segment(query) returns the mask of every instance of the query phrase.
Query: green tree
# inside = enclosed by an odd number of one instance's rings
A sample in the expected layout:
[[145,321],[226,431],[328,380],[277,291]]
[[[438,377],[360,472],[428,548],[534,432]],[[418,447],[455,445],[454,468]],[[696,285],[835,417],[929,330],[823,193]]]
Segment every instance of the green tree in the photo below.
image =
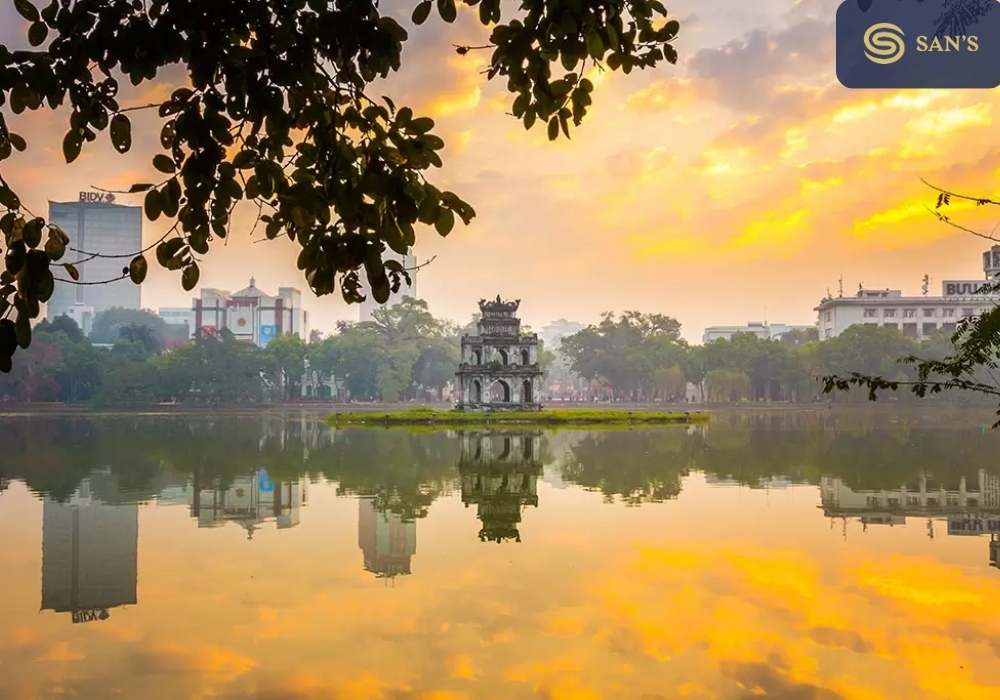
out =
[[738,369],[726,369],[718,368],[707,371],[704,382],[708,401],[718,403],[739,402],[747,400],[751,394],[751,381],[745,372]]
[[302,339],[294,335],[287,334],[272,339],[263,353],[265,357],[274,367],[280,398],[284,400],[297,399],[301,394],[301,383],[305,370],[305,362],[307,354],[307,345]]
[[[317,296],[340,290],[347,302],[361,301],[359,271],[362,267],[380,303],[409,276],[397,261],[382,259],[387,247],[401,254],[414,244],[418,222],[447,235],[458,217],[467,225],[476,213],[457,194],[434,187],[426,173],[440,164],[444,140],[433,134],[434,122],[387,98],[371,97],[369,89],[399,69],[409,32],[376,3],[315,0],[219,0],[194,4],[186,0],[77,0],[71,4],[53,2],[40,12],[30,0],[15,0],[14,7],[26,21],[33,51],[12,51],[0,45],[0,102],[13,114],[68,105],[69,127],[61,143],[66,162],[77,160],[84,146],[106,130],[117,152],[129,152],[133,140],[130,113],[154,108],[162,126],[152,164],[159,175],[128,190],[143,193],[146,217],[174,222],[155,246],[156,262],[181,274],[182,287],[192,289],[200,277],[199,259],[229,234],[232,212],[242,200],[256,208],[267,239],[286,237],[300,246],[299,266]],[[595,86],[583,75],[592,66],[626,72],[678,60],[672,42],[680,28],[658,0],[530,0],[501,6],[500,0],[463,0],[477,9],[486,44],[457,51],[491,50],[485,77],[501,79],[512,96],[510,112],[528,128],[539,124],[553,140],[584,119]],[[77,270],[62,258],[73,245],[65,233],[23,207],[9,172],[0,174],[0,225],[6,249],[0,291],[0,368],[8,372],[15,349],[30,344],[31,322],[54,289],[54,270],[71,283]],[[136,86],[155,80],[160,69],[177,64],[188,82],[154,105],[122,104],[120,75]],[[0,114],[0,163],[26,148],[25,140],[10,129],[6,112]],[[141,284],[149,266],[141,250],[121,274]],[[422,0],[413,7],[412,23],[424,24],[435,7],[431,0]],[[446,23],[457,19],[457,0],[437,0],[437,12]]]
[[123,339],[122,330],[127,327],[143,327],[148,329],[151,336],[162,346],[165,342],[168,333],[167,324],[163,319],[149,311],[138,309],[129,309],[118,307],[114,307],[95,315],[90,334],[91,342],[113,345]]
[[916,342],[904,336],[896,329],[862,325],[856,325],[849,328],[837,337],[824,341],[819,348],[819,359],[827,375],[848,375],[858,373],[880,377],[890,381],[907,381],[912,375],[904,364],[899,359],[915,354],[918,346]]
[[680,339],[680,323],[673,318],[660,314],[643,314],[637,311],[627,311],[617,317],[610,312],[603,315],[601,321],[563,339],[560,350],[570,361],[571,370],[588,380],[602,379],[610,384],[616,399],[641,399],[650,397],[653,390],[653,374],[660,363],[673,364],[673,359],[683,355],[683,345]]

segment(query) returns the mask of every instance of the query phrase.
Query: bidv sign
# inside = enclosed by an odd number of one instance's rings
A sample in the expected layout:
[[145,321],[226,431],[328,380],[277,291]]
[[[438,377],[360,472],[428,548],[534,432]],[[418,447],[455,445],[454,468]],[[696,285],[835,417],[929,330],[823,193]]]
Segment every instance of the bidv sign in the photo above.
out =
[[1000,84],[1000,8],[997,0],[844,0],[837,10],[836,68],[839,81],[849,88],[993,88]]
[[79,194],[79,202],[92,203],[111,204],[116,200],[113,194],[109,193],[86,191],[81,191]]

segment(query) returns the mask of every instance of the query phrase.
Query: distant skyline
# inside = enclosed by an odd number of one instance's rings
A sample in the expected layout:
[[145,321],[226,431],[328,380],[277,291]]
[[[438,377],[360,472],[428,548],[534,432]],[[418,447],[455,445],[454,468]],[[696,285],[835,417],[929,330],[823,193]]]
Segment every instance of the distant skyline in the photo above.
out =
[[[590,324],[604,311],[632,309],[669,314],[682,322],[684,337],[698,343],[705,326],[763,321],[802,324],[815,322],[814,306],[843,274],[845,294],[862,284],[918,294],[923,274],[930,274],[934,291],[943,278],[977,279],[979,255],[989,244],[937,222],[923,207],[935,199],[919,178],[988,196],[1000,171],[1000,149],[989,145],[999,98],[996,91],[851,91],[835,82],[833,21],[837,0],[765,0],[739,4],[721,0],[671,0],[664,4],[681,22],[678,65],[625,75],[595,72],[589,75],[597,85],[593,110],[571,141],[547,142],[543,130],[525,132],[507,112],[510,101],[501,84],[480,74],[488,54],[455,55],[452,44],[482,44],[484,31],[465,7],[453,26],[434,20],[414,30],[408,18],[413,2],[392,2],[389,9],[412,33],[404,49],[404,70],[381,91],[435,118],[446,142],[445,167],[431,179],[465,197],[478,211],[478,219],[441,240],[430,228],[417,232],[416,260],[438,259],[420,272],[420,293],[435,314],[465,323],[481,298],[502,295],[522,299],[522,318],[536,330],[559,317]],[[114,188],[149,179],[151,151],[136,148],[124,158],[115,154],[105,134],[70,167],[63,163],[59,146],[68,124],[65,111],[9,115],[11,127],[29,140],[29,150],[5,162],[5,173],[32,211],[46,212],[48,200],[69,201],[92,185]],[[308,287],[295,266],[296,244],[249,241],[250,212],[243,213],[225,247],[217,243],[201,268],[203,286],[235,290],[254,275],[260,288]],[[192,295],[181,290],[179,276],[152,265],[142,295],[144,307],[186,306]],[[359,309],[345,305],[338,295],[304,300],[315,327],[329,333],[338,320],[357,320]],[[125,105],[161,99],[183,80],[175,69],[120,100]],[[0,5],[0,44],[24,47],[24,26],[10,4]],[[155,143],[156,115],[136,113],[134,140]],[[964,223],[992,231],[989,211],[953,208]],[[163,231],[163,222],[143,224],[147,244]],[[122,195],[119,203],[139,203],[141,199]]]

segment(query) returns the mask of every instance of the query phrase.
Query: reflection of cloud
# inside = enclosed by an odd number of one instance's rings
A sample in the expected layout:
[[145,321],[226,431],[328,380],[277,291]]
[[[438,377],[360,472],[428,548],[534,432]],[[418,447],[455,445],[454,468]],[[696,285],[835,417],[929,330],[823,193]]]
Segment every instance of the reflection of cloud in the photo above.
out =
[[153,674],[194,674],[224,681],[232,681],[254,669],[258,665],[253,659],[231,649],[215,646],[203,646],[195,644],[183,644],[168,642],[154,644],[136,651],[133,658],[134,668],[142,673]]
[[51,662],[72,662],[81,661],[86,658],[83,653],[71,647],[68,642],[62,641],[55,643],[44,649],[40,655],[34,661]]

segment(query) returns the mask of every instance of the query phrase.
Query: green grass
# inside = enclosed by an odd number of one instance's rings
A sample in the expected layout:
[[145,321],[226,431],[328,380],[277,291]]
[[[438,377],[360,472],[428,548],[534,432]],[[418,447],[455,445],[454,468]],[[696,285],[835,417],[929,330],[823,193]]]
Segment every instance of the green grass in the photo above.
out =
[[326,421],[333,426],[438,426],[547,425],[654,425],[698,423],[708,421],[708,415],[700,412],[672,412],[641,410],[607,409],[544,409],[540,411],[465,412],[456,410],[440,410],[425,408],[414,408],[404,410],[336,413],[329,416]]

